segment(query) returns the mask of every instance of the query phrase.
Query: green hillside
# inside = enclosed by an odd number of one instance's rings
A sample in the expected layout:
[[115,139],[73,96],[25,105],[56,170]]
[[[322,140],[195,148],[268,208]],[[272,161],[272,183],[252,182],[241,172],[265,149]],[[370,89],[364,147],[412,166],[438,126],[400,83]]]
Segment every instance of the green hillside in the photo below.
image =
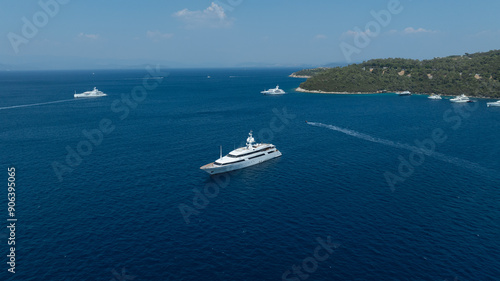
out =
[[349,66],[314,70],[305,70],[294,73],[296,75],[314,75],[299,86],[306,90],[319,90],[327,92],[376,92],[384,90],[391,91],[400,91],[407,90],[418,93],[433,93],[447,95],[454,95],[465,94],[471,96],[493,97],[500,98],[500,49],[482,53],[467,54],[460,56],[452,56],[441,58],[435,58],[431,60],[418,60],[394,58],[370,60],[359,64],[353,64]]

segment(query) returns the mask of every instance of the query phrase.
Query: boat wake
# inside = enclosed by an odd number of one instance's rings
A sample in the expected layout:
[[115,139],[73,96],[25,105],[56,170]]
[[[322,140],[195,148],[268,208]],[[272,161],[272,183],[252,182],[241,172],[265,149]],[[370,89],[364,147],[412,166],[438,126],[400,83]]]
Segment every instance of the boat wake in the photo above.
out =
[[65,99],[67,100],[62,100],[49,102],[39,103],[32,104],[20,105],[4,107],[0,107],[0,110],[9,109],[17,108],[28,107],[44,105],[49,104],[59,103],[64,102],[73,101],[76,99]]
[[338,127],[336,126],[313,122],[308,122],[306,123],[312,126],[321,127],[329,129],[343,133],[347,135],[368,141],[393,147],[407,150],[418,153],[422,153],[425,155],[444,162],[448,163],[480,173],[484,173],[489,174],[496,171],[491,169],[485,168],[476,163],[462,159],[450,156],[434,151],[434,152],[414,146],[413,146],[371,136],[366,134],[343,128]]

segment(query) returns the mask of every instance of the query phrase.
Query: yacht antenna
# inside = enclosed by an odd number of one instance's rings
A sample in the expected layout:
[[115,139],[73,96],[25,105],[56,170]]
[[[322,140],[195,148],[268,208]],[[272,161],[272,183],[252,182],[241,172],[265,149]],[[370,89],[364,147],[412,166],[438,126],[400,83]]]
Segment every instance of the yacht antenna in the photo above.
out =
[[222,146],[220,146],[220,160],[222,157]]

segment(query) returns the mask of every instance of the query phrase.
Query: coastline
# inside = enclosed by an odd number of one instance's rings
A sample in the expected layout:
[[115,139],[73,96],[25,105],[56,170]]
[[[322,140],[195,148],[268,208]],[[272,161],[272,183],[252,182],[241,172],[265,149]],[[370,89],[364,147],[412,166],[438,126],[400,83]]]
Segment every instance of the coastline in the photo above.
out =
[[300,87],[299,87],[295,89],[295,91],[300,92],[309,93],[328,94],[378,94],[380,93],[372,92],[330,92],[318,90],[307,90]]
[[[300,87],[299,87],[294,90],[297,92],[309,93],[322,94],[337,94],[346,95],[365,94],[363,95],[370,94],[386,94],[391,93],[393,92],[388,92],[384,93],[376,92],[329,92],[318,90],[307,90]],[[478,99],[497,100],[499,99],[494,97],[476,96],[468,96],[471,98]],[[459,95],[441,95],[444,99],[448,98],[452,98],[457,96]],[[429,96],[432,94],[424,93],[412,93],[412,95],[420,95]]]
[[300,75],[296,75],[292,73],[292,74],[289,75],[289,77],[296,78],[301,78],[308,79],[312,77],[313,76]]

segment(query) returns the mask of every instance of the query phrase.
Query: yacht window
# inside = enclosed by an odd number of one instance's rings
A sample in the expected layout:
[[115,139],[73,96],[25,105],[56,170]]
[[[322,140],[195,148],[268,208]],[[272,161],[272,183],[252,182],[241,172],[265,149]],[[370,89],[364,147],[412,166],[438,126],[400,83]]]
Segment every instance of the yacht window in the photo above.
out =
[[262,154],[248,158],[251,159],[252,159],[260,157],[265,155],[266,154]]
[[221,164],[219,164],[223,166],[233,164],[245,161],[244,159],[242,160],[240,160],[232,162]]
[[237,157],[241,157],[253,154],[260,152],[265,151],[265,148],[258,150],[248,153],[240,155]]

